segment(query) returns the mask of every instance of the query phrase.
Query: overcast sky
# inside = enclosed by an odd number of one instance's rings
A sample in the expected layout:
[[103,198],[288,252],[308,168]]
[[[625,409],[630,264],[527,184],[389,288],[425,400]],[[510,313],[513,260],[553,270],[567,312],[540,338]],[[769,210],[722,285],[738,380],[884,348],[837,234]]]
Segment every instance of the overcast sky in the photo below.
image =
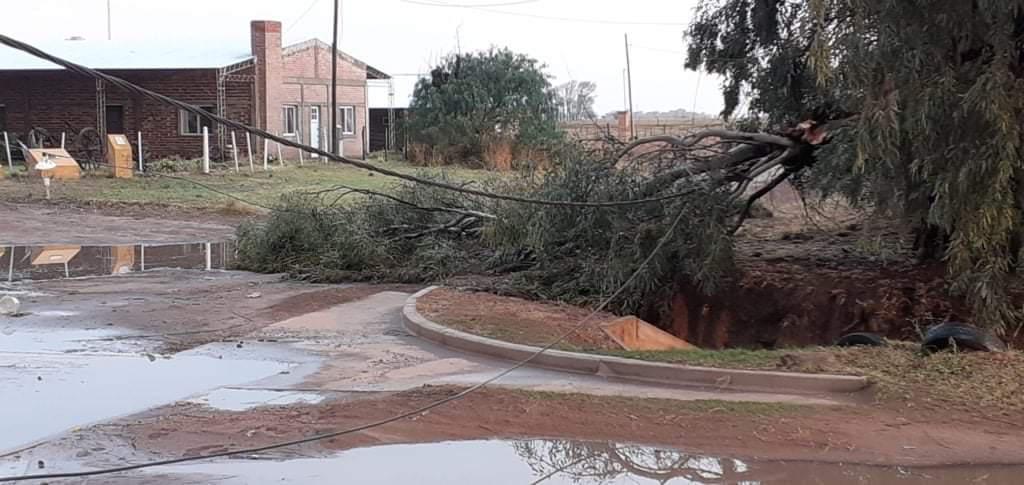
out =
[[[623,34],[628,33],[632,46],[633,96],[636,111],[684,109],[718,113],[722,103],[717,81],[682,69],[685,29],[697,0],[407,0],[343,0],[341,49],[395,76],[426,72],[438,58],[461,47],[462,52],[502,45],[541,60],[556,83],[572,79],[598,83],[597,111],[602,113],[623,108],[623,72],[625,62]],[[111,0],[114,40],[176,40],[227,42],[248,46],[248,23],[254,19],[280,20],[284,25],[286,44],[317,37],[330,41],[332,0]],[[74,35],[96,40],[106,38],[106,0],[0,0],[0,5],[18,3],[17,21],[4,22],[4,34],[29,41],[64,39]],[[472,7],[436,6],[441,2]],[[400,79],[399,84],[410,85],[413,78]],[[407,90],[399,88],[399,97]]]

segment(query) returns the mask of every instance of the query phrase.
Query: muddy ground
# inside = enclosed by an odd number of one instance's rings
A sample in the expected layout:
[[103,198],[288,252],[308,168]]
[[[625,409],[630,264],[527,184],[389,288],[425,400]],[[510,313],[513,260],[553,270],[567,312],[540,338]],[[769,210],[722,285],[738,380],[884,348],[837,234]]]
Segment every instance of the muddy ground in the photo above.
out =
[[18,204],[0,202],[0,245],[78,244],[87,245],[103,245],[155,243],[216,242],[233,238],[236,225],[249,216],[199,212],[177,208],[122,206],[77,207],[68,205]]

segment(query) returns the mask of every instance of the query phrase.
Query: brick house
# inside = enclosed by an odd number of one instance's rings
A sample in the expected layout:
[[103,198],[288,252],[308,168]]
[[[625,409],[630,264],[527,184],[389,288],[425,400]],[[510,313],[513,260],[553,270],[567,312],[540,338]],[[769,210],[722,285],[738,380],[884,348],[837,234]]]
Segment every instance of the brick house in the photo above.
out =
[[[283,47],[280,21],[252,21],[250,50],[212,43],[191,50],[176,44],[155,45],[104,41],[64,41],[58,44],[40,46],[44,51],[102,71],[229,118],[320,147],[328,147],[331,46],[315,39]],[[198,158],[202,155],[201,128],[209,126],[213,157],[227,160],[231,155],[231,133],[207,120],[79,75],[11,49],[0,49],[0,129],[25,140],[30,129],[41,128],[58,137],[61,132],[76,133],[85,128],[95,128],[100,134],[123,133],[134,143],[140,130],[147,161],[169,157]],[[338,59],[338,133],[340,147],[347,157],[365,157],[369,138],[367,123],[367,80],[389,78],[386,74],[340,51]],[[237,133],[238,150],[244,160],[246,151],[244,133]],[[298,151],[285,148],[284,158],[297,159]],[[262,153],[262,140],[253,140],[253,153]]]

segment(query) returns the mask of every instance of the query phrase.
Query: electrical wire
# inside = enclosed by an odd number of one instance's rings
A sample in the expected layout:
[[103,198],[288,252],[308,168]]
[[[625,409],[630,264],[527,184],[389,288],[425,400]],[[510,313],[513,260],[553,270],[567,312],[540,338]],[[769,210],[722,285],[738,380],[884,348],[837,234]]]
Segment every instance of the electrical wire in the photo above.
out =
[[540,199],[491,192],[423,178],[374,165],[368,162],[352,159],[297,142],[251,126],[205,111],[198,107],[141,87],[117,77],[74,63],[47,53],[35,47],[0,33],[0,44],[5,45],[58,65],[82,75],[106,82],[133,93],[167,104],[196,115],[209,119],[227,127],[247,132],[282,145],[322,156],[329,160],[353,166],[402,180],[461,193],[499,200],[550,206],[573,207],[616,207],[631,206],[666,201],[690,194],[694,190],[687,190],[651,198],[600,202],[578,201],[563,201]]
[[541,0],[514,0],[503,2],[487,3],[465,4],[455,4],[437,1],[419,0],[399,0],[403,3],[418,5],[443,7],[464,8],[480,8],[497,7],[516,6],[539,2]]
[[687,25],[683,23],[647,21],[627,21],[600,19],[592,19],[532,14],[521,12],[513,12],[502,10],[496,10],[491,7],[520,5],[533,2],[525,1],[518,2],[514,1],[507,2],[503,5],[499,3],[489,5],[455,4],[417,0],[399,0],[404,3],[445,8],[459,8],[470,9],[489,13],[523,17],[543,20],[608,25],[660,26],[671,27],[681,27]]
[[321,0],[313,0],[307,8],[293,21],[285,28],[284,33],[287,33],[306,17],[312,10]]
[[632,274],[581,321],[549,343],[536,351],[527,358],[483,381],[452,395],[398,415],[346,429],[268,445],[196,456],[185,457],[88,471],[0,477],[0,482],[13,482],[35,480],[89,477],[203,460],[256,453],[334,438],[367,430],[410,418],[427,412],[463,398],[527,365],[584,327],[626,289],[632,285],[675,234],[685,213],[685,207],[681,207],[671,224],[652,250]]

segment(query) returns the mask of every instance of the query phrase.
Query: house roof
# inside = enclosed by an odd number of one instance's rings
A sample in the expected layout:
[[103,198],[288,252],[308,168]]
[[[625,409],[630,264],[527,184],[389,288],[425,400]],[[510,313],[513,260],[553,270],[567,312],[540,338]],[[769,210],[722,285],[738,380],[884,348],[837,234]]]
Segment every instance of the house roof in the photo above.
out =
[[[148,41],[67,40],[33,44],[45,52],[93,69],[123,70],[212,69],[223,68],[253,59],[251,48],[247,43],[209,42],[184,43],[178,40],[171,42],[158,40]],[[59,70],[64,68],[18,50],[0,46],[0,70]],[[343,52],[339,52],[339,57],[367,69],[367,79],[390,79],[387,74]],[[313,39],[284,47],[283,52],[286,56],[315,46],[330,49],[330,45],[318,39]]]
[[[218,42],[210,42],[184,45],[180,42],[150,41],[65,40],[65,41],[34,43],[45,52],[91,68],[113,70],[117,69],[134,70],[157,69],[213,69],[225,67],[252,59],[250,48],[247,44],[237,44]],[[57,70],[61,67],[12,48],[0,47],[0,70]]]
[[[333,49],[331,45],[319,39],[314,38],[309,40],[286,46],[283,49],[283,55],[288,56],[314,47],[327,50]],[[390,79],[389,75],[344,52],[339,50],[338,54],[339,58],[363,68],[367,69],[367,79]]]

